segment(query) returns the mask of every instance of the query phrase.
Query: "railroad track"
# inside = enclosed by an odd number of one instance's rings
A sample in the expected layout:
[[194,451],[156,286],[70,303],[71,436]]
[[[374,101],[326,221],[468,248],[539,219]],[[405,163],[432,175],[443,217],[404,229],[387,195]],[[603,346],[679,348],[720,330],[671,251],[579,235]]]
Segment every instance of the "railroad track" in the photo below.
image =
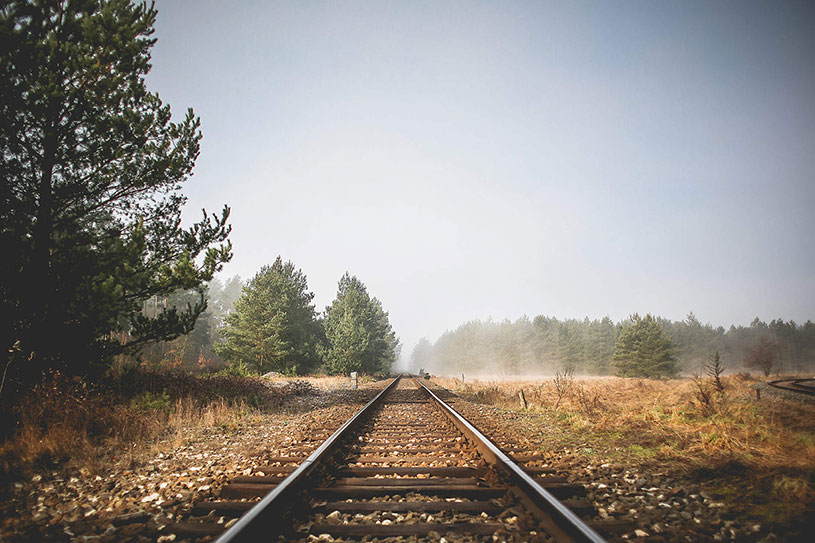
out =
[[184,538],[217,539],[217,543],[232,543],[254,541],[331,541],[335,540],[396,541],[439,541],[443,536],[453,541],[492,541],[604,542],[595,529],[615,531],[630,528],[626,523],[603,521],[582,521],[578,514],[591,517],[596,513],[591,503],[582,498],[586,489],[554,475],[551,469],[534,465],[541,459],[520,449],[499,448],[416,378],[404,376],[396,378],[361,410],[306,456],[282,456],[270,458],[267,466],[258,466],[252,474],[235,478],[221,490],[220,500],[196,503],[188,521],[167,525],[163,531]]
[[815,379],[810,378],[804,379],[793,379],[784,379],[772,381],[768,383],[769,385],[779,389],[805,394],[810,395],[815,395]]

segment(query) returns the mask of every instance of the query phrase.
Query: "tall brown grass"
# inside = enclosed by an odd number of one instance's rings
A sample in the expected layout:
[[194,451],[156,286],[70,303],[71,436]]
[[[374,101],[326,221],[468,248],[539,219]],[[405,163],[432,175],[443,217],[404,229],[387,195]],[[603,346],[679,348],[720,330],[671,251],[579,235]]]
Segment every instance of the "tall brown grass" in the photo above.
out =
[[735,375],[723,378],[724,391],[721,402],[713,409],[699,401],[697,384],[691,379],[666,380],[628,379],[624,378],[574,379],[566,383],[549,380],[540,381],[468,382],[447,378],[433,378],[441,385],[472,401],[521,410],[517,393],[523,389],[531,411],[546,415],[572,429],[584,431],[583,437],[602,439],[609,445],[633,446],[634,453],[703,466],[715,457],[723,461],[737,461],[750,466],[815,468],[815,406],[766,396],[760,401],[755,401],[755,391],[749,387],[758,381],[747,375]]
[[15,423],[0,446],[0,480],[9,481],[38,469],[68,464],[92,472],[113,461],[133,464],[150,449],[150,445],[160,438],[170,438],[175,443],[184,443],[196,428],[216,427],[235,430],[247,416],[279,408],[286,396],[307,393],[310,385],[300,382],[288,382],[282,386],[274,387],[250,378],[209,379],[167,374],[150,374],[145,372],[125,385],[121,383],[105,383],[92,387],[80,379],[66,377],[58,373],[47,376],[42,383],[29,391],[5,416],[14,418]]

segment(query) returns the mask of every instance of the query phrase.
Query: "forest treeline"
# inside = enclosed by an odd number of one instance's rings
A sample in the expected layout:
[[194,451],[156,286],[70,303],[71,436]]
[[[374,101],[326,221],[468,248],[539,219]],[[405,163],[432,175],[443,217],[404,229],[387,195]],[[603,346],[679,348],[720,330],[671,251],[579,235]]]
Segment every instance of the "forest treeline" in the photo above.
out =
[[[515,321],[473,320],[441,335],[434,344],[424,337],[415,346],[409,360],[410,369],[455,375],[530,375],[551,374],[570,368],[579,374],[610,375],[621,373],[614,360],[621,332],[632,326],[634,317],[616,323],[607,317],[601,319],[559,319],[542,315],[531,319],[523,317]],[[653,317],[669,343],[681,374],[700,373],[703,364],[719,352],[729,371],[756,370],[766,371],[763,365],[770,363],[773,373],[802,373],[815,371],[815,323],[808,321],[803,324],[777,319],[767,323],[756,318],[749,326],[716,327],[701,323],[692,313],[682,321]],[[767,351],[762,359],[755,356],[763,349]]]
[[[245,375],[275,372],[290,375],[318,372],[337,374],[355,372],[371,374],[388,373],[400,350],[399,341],[379,300],[369,294],[367,288],[358,278],[347,273],[340,278],[335,299],[322,313],[318,313],[312,303],[315,294],[309,291],[305,274],[291,263],[278,258],[272,265],[265,266],[250,280],[244,283],[238,275],[223,282],[216,279],[209,284],[205,296],[206,307],[191,332],[174,340],[157,342],[125,360],[124,364],[145,363],[149,368],[203,372],[224,371]],[[195,290],[147,300],[142,308],[145,315],[183,306],[197,299]]]

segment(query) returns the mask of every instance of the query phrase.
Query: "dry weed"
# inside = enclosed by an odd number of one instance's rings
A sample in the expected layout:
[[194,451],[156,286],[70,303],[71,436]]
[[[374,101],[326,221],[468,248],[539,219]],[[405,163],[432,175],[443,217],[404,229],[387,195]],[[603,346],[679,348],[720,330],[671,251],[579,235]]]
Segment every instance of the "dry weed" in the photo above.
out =
[[532,410],[574,429],[591,430],[593,437],[611,449],[626,451],[633,447],[636,452],[665,461],[674,460],[683,465],[707,466],[711,461],[722,462],[734,460],[753,467],[787,467],[815,469],[815,406],[773,399],[755,402],[755,392],[749,387],[757,381],[748,375],[714,376],[706,389],[714,397],[713,408],[698,399],[698,386],[692,379],[666,380],[607,378],[565,379],[560,375],[551,381],[474,381],[464,384],[455,379],[433,378],[466,399],[510,409],[518,409],[517,392],[523,389]]
[[[231,377],[227,380],[206,378],[196,381],[193,377],[142,373],[137,376],[143,388],[128,390],[128,395],[116,394],[116,387],[108,385],[92,390],[82,381],[54,373],[31,391],[9,416],[16,418],[16,425],[0,447],[0,475],[5,480],[41,467],[52,467],[67,462],[93,473],[112,458],[131,466],[138,463],[160,437],[170,436],[176,444],[186,443],[195,429],[218,428],[224,431],[237,431],[248,416],[262,409],[278,410],[286,397],[311,393],[315,386],[308,382],[287,379],[279,386]],[[226,398],[218,394],[220,387],[236,385],[237,395],[232,388]],[[172,399],[166,388],[171,389],[176,397]]]

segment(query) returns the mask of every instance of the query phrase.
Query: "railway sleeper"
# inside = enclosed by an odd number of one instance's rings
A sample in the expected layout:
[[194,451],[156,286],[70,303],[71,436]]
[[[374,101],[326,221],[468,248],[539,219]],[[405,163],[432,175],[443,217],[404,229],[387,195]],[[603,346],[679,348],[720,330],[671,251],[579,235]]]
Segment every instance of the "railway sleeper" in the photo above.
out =
[[313,506],[313,512],[329,512],[338,511],[342,513],[369,513],[373,512],[418,513],[430,513],[447,512],[499,514],[505,510],[504,506],[498,505],[490,501],[483,501],[463,500],[461,501],[406,501],[402,502],[384,501],[353,502],[341,501],[327,502]]
[[348,486],[342,486],[322,487],[314,489],[312,493],[315,497],[334,499],[367,498],[382,496],[386,496],[414,494],[428,496],[459,498],[475,498],[486,499],[502,497],[507,493],[507,487],[482,487],[474,485],[430,485],[421,487],[409,485],[397,486]]
[[422,474],[433,475],[441,477],[476,476],[483,476],[489,471],[485,468],[463,467],[454,466],[446,467],[420,466],[408,466],[406,467],[360,467],[342,468],[336,473],[338,477],[347,477],[365,475],[417,475]]
[[506,526],[502,523],[488,522],[471,523],[466,521],[458,523],[442,523],[394,524],[387,525],[379,524],[311,524],[307,533],[318,535],[327,533],[335,537],[345,537],[360,538],[368,536],[381,537],[416,536],[428,536],[432,531],[440,534],[451,533],[481,535],[490,535],[500,530],[505,530]]

